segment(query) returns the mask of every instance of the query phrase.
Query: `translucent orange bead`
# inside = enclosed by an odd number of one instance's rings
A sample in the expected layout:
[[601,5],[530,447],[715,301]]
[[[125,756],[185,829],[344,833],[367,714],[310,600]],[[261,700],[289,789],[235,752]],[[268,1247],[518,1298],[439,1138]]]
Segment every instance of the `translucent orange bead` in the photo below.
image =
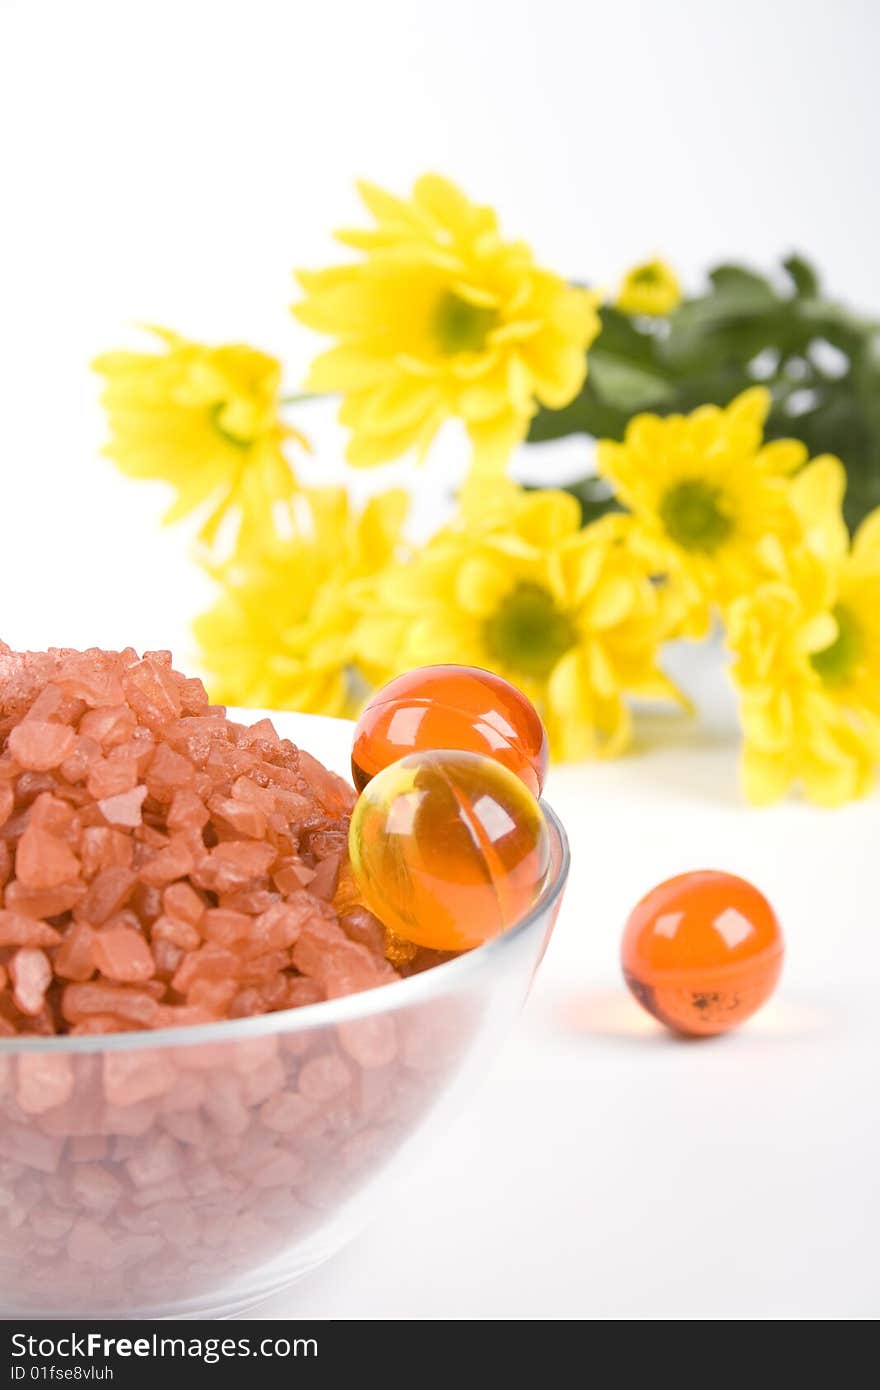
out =
[[539,715],[526,696],[503,678],[478,668],[458,665],[439,665],[415,669],[391,681],[374,695],[356,725],[352,754],[352,778],[359,791],[383,768],[413,751],[432,749],[459,749],[491,756],[518,775],[536,796],[541,796],[548,760],[547,735]]
[[522,781],[494,759],[463,751],[427,751],[409,755],[378,772],[359,797],[351,820],[349,842],[352,868],[367,907],[399,938],[430,948],[457,951],[479,946],[514,924],[529,910],[543,887],[550,861],[550,842],[542,810]]
[[774,911],[763,894],[746,880],[723,872],[701,871],[683,874],[658,885],[639,902],[627,921],[622,944],[622,965],[626,982],[640,1004],[666,1026],[686,1034],[716,1034],[734,1027],[754,1013],[771,995],[781,972],[784,949],[782,933]]

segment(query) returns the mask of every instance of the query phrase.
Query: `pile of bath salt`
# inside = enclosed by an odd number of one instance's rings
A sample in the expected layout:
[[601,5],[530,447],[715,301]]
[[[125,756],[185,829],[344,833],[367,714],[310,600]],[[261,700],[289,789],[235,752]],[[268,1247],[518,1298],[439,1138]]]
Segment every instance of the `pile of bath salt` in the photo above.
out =
[[347,860],[347,832],[354,791],[304,751],[278,736],[268,719],[245,728],[210,703],[202,684],[173,670],[169,653],[50,650],[44,653],[16,653],[0,642],[0,1034],[92,1034],[200,1023],[285,1009],[377,986],[399,976],[386,957],[384,928],[357,902]]

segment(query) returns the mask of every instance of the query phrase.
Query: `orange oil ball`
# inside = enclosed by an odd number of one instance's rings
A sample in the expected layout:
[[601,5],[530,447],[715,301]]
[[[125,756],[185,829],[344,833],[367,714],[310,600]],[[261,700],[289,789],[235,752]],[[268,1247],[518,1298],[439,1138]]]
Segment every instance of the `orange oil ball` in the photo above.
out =
[[526,696],[503,678],[482,669],[460,665],[439,665],[417,668],[391,681],[376,693],[362,713],[355,730],[352,754],[352,776],[356,787],[362,791],[372,777],[389,764],[413,752],[431,749],[458,749],[491,756],[519,776],[537,797],[541,794],[548,764],[547,735],[539,715]]
[[503,932],[527,913],[541,892],[550,864],[550,839],[541,807],[521,780],[494,759],[470,752],[429,750],[409,755],[378,772],[359,797],[351,820],[349,840],[351,865],[366,906],[398,937],[433,950],[458,951],[474,948]]
[[684,1034],[707,1035],[727,1031],[753,1014],[770,997],[781,972],[784,950],[782,933],[774,911],[762,893],[745,879],[716,870],[685,873],[658,885],[637,904],[626,923],[622,945],[622,963],[625,980],[638,1002],[664,1025]]

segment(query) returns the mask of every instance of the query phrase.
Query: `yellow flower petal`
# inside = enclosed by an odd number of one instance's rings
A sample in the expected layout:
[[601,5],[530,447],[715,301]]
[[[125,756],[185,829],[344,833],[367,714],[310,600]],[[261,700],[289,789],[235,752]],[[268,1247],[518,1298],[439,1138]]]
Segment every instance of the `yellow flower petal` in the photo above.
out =
[[346,457],[357,466],[374,466],[414,449],[425,451],[445,419],[462,419],[474,444],[474,467],[481,473],[500,474],[541,401],[558,409],[579,391],[586,372],[586,352],[600,328],[595,295],[567,285],[563,279],[536,265],[528,246],[502,238],[493,209],[473,203],[447,179],[431,173],[418,180],[409,199],[396,198],[368,183],[359,188],[376,225],[365,233],[344,232],[343,240],[360,254],[357,261],[318,272],[298,272],[297,279],[305,296],[292,310],[301,322],[336,339],[336,346],[316,359],[308,378],[308,389],[341,394],[345,398],[340,418],[353,435]]

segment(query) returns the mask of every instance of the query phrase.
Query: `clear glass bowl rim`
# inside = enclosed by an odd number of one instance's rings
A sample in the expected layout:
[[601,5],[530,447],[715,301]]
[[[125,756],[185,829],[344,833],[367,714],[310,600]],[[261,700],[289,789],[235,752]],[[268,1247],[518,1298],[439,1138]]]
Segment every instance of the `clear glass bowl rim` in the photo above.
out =
[[558,864],[532,908],[516,924],[486,944],[414,976],[343,997],[247,1018],[181,1026],[175,1028],[80,1036],[0,1038],[0,1056],[55,1052],[71,1055],[242,1042],[278,1034],[289,1034],[332,1026],[410,1006],[456,986],[469,975],[487,967],[546,917],[557,903],[566,884],[570,865],[570,849],[564,827],[550,806],[542,800],[542,807],[559,852]]

